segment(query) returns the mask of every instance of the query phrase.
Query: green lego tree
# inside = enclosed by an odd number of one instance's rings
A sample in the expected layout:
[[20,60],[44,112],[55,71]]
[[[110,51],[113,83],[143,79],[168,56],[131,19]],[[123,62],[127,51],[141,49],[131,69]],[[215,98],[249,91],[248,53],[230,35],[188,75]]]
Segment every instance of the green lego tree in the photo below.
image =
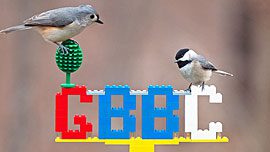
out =
[[82,50],[77,42],[69,39],[63,42],[62,41],[62,45],[69,49],[69,50],[68,54],[63,54],[59,47],[57,48],[56,53],[56,62],[59,69],[66,73],[66,82],[65,84],[61,84],[62,87],[69,88],[75,87],[75,84],[72,84],[70,81],[71,77],[71,73],[72,73],[78,70],[82,63],[83,56],[82,51]]

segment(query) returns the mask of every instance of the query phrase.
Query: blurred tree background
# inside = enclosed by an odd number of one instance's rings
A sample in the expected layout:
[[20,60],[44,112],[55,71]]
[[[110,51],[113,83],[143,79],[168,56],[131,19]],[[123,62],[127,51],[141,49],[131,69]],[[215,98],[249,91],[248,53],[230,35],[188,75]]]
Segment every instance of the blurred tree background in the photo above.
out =
[[[176,89],[184,89],[189,85],[180,75],[177,66],[173,63],[175,54],[178,49],[185,47],[192,48],[212,61],[217,67],[234,74],[233,78],[214,76],[208,84],[215,84],[218,91],[223,94],[223,104],[216,106],[205,104],[200,109],[200,120],[205,123],[213,119],[223,121],[224,134],[230,138],[230,142],[226,144],[203,143],[183,144],[176,146],[156,146],[156,152],[167,151],[173,152],[186,151],[205,151],[212,152],[216,151],[225,152],[229,151],[238,152],[269,152],[269,133],[270,121],[269,117],[270,97],[269,61],[270,53],[270,0],[264,0],[175,0],[118,0],[110,1],[100,0],[96,1],[82,0],[78,1],[64,0],[34,0],[1,0],[0,29],[20,23],[33,15],[49,9],[67,6],[76,6],[83,3],[93,5],[98,11],[105,24],[91,27],[75,38],[82,48],[84,55],[84,61],[80,69],[72,75],[72,82],[86,85],[90,89],[103,89],[106,84],[128,84],[133,89],[146,89],[149,84],[171,84]],[[45,42],[36,32],[29,31],[13,33],[8,35],[0,35],[1,54],[0,59],[0,85],[0,152],[30,152],[34,151],[45,152],[52,151],[67,152],[76,150],[85,151],[107,151],[128,152],[128,146],[106,146],[102,144],[65,144],[53,143],[56,136],[54,129],[54,105],[56,92],[60,91],[60,84],[65,81],[65,75],[58,68],[55,62],[55,55],[56,45]],[[88,120],[94,123],[94,135],[97,135],[97,107],[97,103],[82,106],[72,101],[71,106],[74,113],[88,112]],[[138,118],[138,133],[142,129]],[[137,116],[140,117],[140,107],[138,107]]]

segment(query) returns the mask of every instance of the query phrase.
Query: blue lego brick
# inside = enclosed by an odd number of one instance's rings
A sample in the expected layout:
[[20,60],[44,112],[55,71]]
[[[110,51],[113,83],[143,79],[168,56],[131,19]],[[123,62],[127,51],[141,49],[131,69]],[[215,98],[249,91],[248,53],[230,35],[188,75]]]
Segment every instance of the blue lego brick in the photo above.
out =
[[[177,115],[173,115],[173,111],[175,110],[179,110],[179,95],[173,95],[173,90],[172,86],[154,86],[150,85],[148,88],[148,95],[143,95],[142,98],[142,138],[145,139],[172,139],[173,137],[173,133],[175,132],[179,132],[179,118]],[[154,107],[155,101],[155,96],[158,95],[165,95],[166,97],[166,107],[164,108],[158,108]],[[166,130],[156,130],[154,126],[154,122],[155,118],[166,118]]]
[[[126,85],[124,86],[108,86],[108,84],[105,88],[105,95],[100,95],[99,98],[99,138],[102,139],[129,139],[130,137],[130,132],[135,132],[136,130],[136,118],[134,115],[130,115],[130,110],[135,110],[136,108],[136,96],[134,95],[130,95],[130,87]],[[123,118],[123,130],[112,130],[111,127],[111,118],[113,118],[114,117],[119,117]],[[111,107],[111,96],[113,95],[122,95],[123,97],[123,107]]]

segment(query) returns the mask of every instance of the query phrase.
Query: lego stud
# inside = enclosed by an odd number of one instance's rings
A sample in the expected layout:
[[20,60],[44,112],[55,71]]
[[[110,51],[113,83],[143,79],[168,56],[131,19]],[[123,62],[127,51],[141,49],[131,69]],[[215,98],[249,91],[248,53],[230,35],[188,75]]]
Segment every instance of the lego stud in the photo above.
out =
[[66,73],[66,83],[62,84],[61,83],[61,87],[67,88],[71,88],[75,87],[75,84],[73,84],[70,82],[71,78],[71,73],[72,73],[78,70],[82,63],[83,56],[82,51],[82,50],[77,42],[69,39],[63,42],[62,41],[62,45],[69,49],[69,53],[67,54],[65,54],[61,53],[59,46],[56,51],[56,62],[59,69]]

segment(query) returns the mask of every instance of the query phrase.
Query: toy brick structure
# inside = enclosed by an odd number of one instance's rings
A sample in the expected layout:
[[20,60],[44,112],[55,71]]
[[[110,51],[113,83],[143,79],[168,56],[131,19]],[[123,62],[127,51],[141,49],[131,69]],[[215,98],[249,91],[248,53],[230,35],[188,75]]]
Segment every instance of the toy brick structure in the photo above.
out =
[[[100,142],[109,145],[130,145],[130,152],[154,152],[155,145],[178,145],[179,143],[198,142],[229,142],[228,137],[221,137],[222,127],[222,122],[209,122],[209,130],[200,130],[198,127],[198,96],[209,96],[209,104],[218,104],[222,103],[222,95],[216,91],[216,86],[205,86],[204,91],[200,87],[192,86],[190,92],[174,90],[172,86],[158,85],[154,86],[150,85],[147,90],[131,90],[128,85],[113,85],[111,86],[107,85],[104,90],[89,90],[84,86],[80,86],[70,85],[70,80],[68,80],[66,84],[62,85],[62,91],[56,94],[55,125],[55,131],[60,133],[60,137],[56,137],[55,142],[82,142],[93,143]],[[68,95],[76,95],[80,97],[80,103],[88,103],[97,102],[99,106],[98,126],[93,126],[91,122],[87,122],[87,117],[83,114],[74,116],[74,124],[79,126],[79,130],[70,130],[68,127]],[[61,55],[58,54],[57,63],[61,70],[67,73],[75,72],[80,66],[82,58],[78,57],[78,54],[73,51],[70,55],[72,62],[64,61],[65,58],[60,58]],[[136,117],[130,114],[130,110],[136,110],[136,96],[142,96],[142,137],[134,137],[129,135],[136,132]],[[179,107],[180,96],[184,96],[185,100],[184,115],[185,121],[184,132],[190,135],[185,137],[175,136],[175,133],[180,133],[179,116],[173,113],[183,107]],[[123,128],[116,130],[112,129],[111,120],[114,118],[123,118]],[[155,118],[166,118],[166,129],[161,130],[155,129]],[[158,95],[166,96],[166,107],[155,107],[155,96],[160,96]],[[112,96],[117,95],[123,97],[123,107],[116,107],[112,106]],[[98,127],[98,137],[88,137],[87,133],[92,133],[93,127]],[[76,45],[78,44],[69,40],[68,46]],[[98,98],[93,98],[93,96],[98,96]],[[78,59],[81,61],[74,61]],[[94,99],[98,101],[93,101]]]

